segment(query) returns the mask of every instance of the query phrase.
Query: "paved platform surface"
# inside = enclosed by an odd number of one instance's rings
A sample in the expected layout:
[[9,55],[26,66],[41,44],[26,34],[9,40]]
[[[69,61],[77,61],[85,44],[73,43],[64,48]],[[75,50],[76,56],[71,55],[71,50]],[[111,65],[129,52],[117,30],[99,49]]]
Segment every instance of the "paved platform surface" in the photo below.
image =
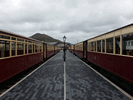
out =
[[[2,96],[0,100],[64,100],[64,70],[63,53],[61,50],[57,55],[56,55],[49,61],[40,68],[35,72],[24,80],[19,84],[3,96]],[[76,57],[72,54],[69,52],[67,52],[66,55],[66,100],[131,100],[105,80],[93,71],[83,63]]]
[[62,59],[62,52],[61,52],[56,55],[50,60],[35,72],[28,77],[14,88],[2,97],[0,100],[2,99],[3,100],[63,100],[64,98],[64,71],[63,69],[64,63]]
[[71,53],[67,53],[66,69],[66,73],[67,87],[66,86],[67,92],[67,100],[132,100],[130,99],[105,80],[100,76],[94,72],[91,68],[88,67],[76,57],[72,54]]

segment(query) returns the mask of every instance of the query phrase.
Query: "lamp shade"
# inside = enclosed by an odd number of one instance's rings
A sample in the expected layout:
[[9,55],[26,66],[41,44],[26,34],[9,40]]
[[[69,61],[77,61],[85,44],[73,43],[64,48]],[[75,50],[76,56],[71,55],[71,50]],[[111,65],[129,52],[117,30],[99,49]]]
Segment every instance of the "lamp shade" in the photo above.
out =
[[66,37],[64,35],[63,39],[64,43],[66,41]]

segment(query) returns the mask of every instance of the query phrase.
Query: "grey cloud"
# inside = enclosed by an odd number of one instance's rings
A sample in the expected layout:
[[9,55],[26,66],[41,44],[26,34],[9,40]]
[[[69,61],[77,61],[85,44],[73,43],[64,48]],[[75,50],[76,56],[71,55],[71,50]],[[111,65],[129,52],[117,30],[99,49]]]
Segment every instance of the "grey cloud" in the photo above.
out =
[[18,34],[24,35],[26,36],[30,36],[37,32],[44,33],[51,36],[56,38],[62,40],[62,38],[65,34],[67,36],[67,40],[73,43],[77,43],[78,38],[78,42],[82,41],[91,37],[93,37],[112,30],[123,26],[129,24],[133,22],[133,9],[132,11],[133,1],[131,0],[120,0],[122,1],[116,0],[115,1],[109,0],[98,0],[100,1],[94,0],[75,0],[77,1],[69,0],[36,0],[38,1],[32,0],[18,0],[14,1],[8,0],[1,0],[0,3],[0,29],[3,29],[8,31],[15,32]]

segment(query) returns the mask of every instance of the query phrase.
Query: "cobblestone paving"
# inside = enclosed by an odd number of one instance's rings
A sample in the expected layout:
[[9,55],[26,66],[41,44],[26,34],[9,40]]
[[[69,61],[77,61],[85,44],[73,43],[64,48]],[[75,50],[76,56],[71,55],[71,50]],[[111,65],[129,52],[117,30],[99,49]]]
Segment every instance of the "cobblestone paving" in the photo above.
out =
[[64,72],[63,67],[64,65],[62,57],[62,51],[56,55],[48,62],[35,72],[18,85],[1,98],[0,100],[63,100],[64,96]]
[[67,51],[66,67],[66,81],[67,79],[66,86],[66,93],[67,100],[130,100],[130,99],[114,87],[97,74],[88,67],[83,63],[76,57],[72,54],[68,52]]

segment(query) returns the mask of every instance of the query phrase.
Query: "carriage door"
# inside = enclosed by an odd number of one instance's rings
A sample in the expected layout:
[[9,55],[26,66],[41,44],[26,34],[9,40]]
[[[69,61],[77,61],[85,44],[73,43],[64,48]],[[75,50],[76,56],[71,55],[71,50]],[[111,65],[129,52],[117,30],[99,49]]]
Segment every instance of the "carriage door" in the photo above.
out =
[[43,45],[43,59],[46,60],[47,58],[47,52],[46,54],[47,50],[47,46],[44,42]]
[[83,44],[83,58],[87,60],[87,41],[84,41]]
[[55,53],[55,44],[54,46],[54,55]]

